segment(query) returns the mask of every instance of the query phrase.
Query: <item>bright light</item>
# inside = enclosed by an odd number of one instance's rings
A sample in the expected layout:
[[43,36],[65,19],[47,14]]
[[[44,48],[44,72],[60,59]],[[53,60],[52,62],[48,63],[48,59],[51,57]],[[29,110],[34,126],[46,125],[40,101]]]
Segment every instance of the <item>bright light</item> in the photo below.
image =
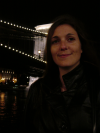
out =
[[11,25],[13,25],[12,22]]
[[29,54],[28,56],[30,56]]
[[14,51],[16,49],[13,48],[12,50]]
[[21,28],[21,26],[18,27]]
[[14,26],[16,26],[15,23]]
[[27,55],[26,53],[25,55]]
[[11,47],[8,48],[11,49]]
[[18,25],[17,26],[18,28]]
[[28,28],[27,29],[28,31]]
[[3,22],[1,19],[0,22]]
[[38,53],[41,53],[41,50],[38,50]]
[[21,53],[24,54],[24,52]]
[[24,29],[24,27],[21,28]]
[[30,30],[30,29],[29,28],[29,30]]
[[7,46],[8,45],[5,45],[5,49]]
[[31,55],[30,57],[32,57]]
[[3,46],[3,44],[0,45]]
[[9,24],[9,23],[10,22],[6,23]]
[[34,56],[33,57],[34,59]]
[[6,21],[3,22],[6,23]]
[[48,24],[39,25],[35,27],[37,31],[38,30],[49,29],[51,27],[52,23]]
[[21,51],[18,52],[21,53]]
[[15,51],[18,52],[18,50]]
[[28,76],[27,77],[28,79]]

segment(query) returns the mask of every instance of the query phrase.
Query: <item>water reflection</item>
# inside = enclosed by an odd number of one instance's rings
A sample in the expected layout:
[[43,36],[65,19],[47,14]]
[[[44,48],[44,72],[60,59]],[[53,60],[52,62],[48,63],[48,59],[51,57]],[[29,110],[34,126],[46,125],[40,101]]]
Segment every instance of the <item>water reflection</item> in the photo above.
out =
[[16,132],[14,131],[18,132],[20,131],[20,127],[22,120],[22,119],[24,108],[25,103],[28,91],[23,89],[24,90],[8,91],[10,90],[6,91],[0,90],[0,131],[4,132],[7,131],[7,132],[10,131],[10,133],[12,132]]

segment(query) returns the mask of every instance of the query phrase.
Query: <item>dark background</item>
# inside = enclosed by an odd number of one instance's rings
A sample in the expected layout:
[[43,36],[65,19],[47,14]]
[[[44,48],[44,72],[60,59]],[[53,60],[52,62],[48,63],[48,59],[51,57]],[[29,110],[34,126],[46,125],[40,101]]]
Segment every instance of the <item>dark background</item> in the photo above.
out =
[[17,24],[23,26],[30,28],[33,28],[38,25],[44,24],[51,23],[52,20],[59,16],[64,14],[68,14],[72,15],[77,18],[81,20],[86,26],[87,31],[93,41],[97,42],[96,45],[98,52],[100,48],[99,42],[100,34],[100,1],[96,0],[95,1],[85,0],[75,1],[77,0],[66,0],[58,1],[60,0],[54,1],[56,0],[50,1],[51,0],[46,1],[38,0],[19,0],[15,1],[9,0],[9,2],[8,0],[0,2],[0,19]]

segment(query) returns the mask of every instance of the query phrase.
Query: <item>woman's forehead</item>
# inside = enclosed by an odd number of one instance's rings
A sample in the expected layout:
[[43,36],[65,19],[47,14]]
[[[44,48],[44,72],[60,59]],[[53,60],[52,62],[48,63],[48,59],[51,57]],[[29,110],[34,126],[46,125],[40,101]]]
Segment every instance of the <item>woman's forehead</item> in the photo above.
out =
[[77,33],[75,29],[70,25],[66,24],[62,24],[64,25],[60,25],[56,27],[53,33],[52,37],[57,36],[69,34],[70,35],[76,35]]

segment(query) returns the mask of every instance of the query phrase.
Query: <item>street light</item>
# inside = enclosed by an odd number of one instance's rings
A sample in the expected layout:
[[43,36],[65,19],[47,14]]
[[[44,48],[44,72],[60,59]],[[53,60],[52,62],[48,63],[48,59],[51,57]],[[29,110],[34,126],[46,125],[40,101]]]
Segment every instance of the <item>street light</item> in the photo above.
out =
[[41,50],[38,50],[39,56],[39,60],[40,58]]

